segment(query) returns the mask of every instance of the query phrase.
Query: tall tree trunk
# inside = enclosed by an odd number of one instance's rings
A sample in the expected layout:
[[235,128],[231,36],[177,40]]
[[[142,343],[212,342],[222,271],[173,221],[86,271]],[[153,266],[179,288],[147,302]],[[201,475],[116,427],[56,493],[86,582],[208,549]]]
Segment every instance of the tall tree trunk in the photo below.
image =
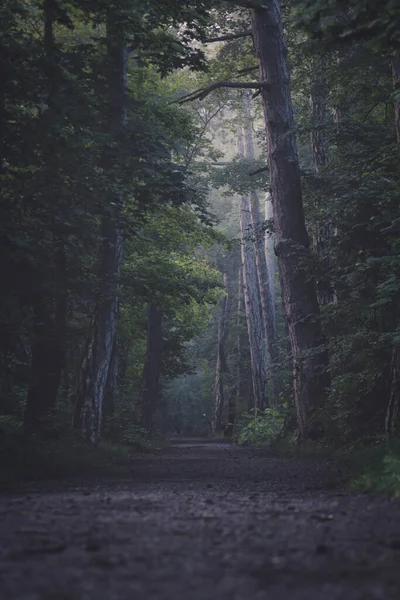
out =
[[392,58],[392,64],[393,86],[395,94],[394,103],[395,127],[397,139],[398,143],[400,143],[400,43],[396,42]]
[[263,410],[267,404],[267,374],[265,338],[260,296],[256,265],[254,247],[250,238],[251,232],[250,205],[248,197],[242,196],[240,200],[240,216],[241,246],[243,273],[245,305],[245,310],[249,341],[253,388],[254,408],[257,410]]
[[[385,423],[385,430],[388,437],[392,436],[395,432],[397,427],[400,414],[400,344],[395,344],[392,351],[391,368],[390,372],[391,378],[391,382],[389,396],[389,401],[386,414]],[[398,144],[400,144],[400,44],[397,42],[393,52],[392,61],[393,86],[396,95],[394,99],[395,130]],[[398,319],[398,313],[395,318]]]
[[284,37],[279,0],[270,0],[265,6],[251,10],[253,40],[259,62],[260,80],[267,83],[261,92],[263,103],[268,149],[270,181],[274,211],[275,235],[275,246],[283,288],[283,295],[294,363],[294,395],[297,417],[299,438],[305,438],[310,434],[312,413],[324,398],[328,379],[325,371],[327,363],[326,351],[320,349],[324,342],[318,317],[319,311],[314,283],[307,268],[309,253],[309,240],[305,226],[290,88],[286,43]]
[[236,383],[229,398],[228,405],[228,422],[227,435],[232,436],[236,420],[237,408],[239,405],[241,400],[244,396],[244,379],[242,373],[242,356],[243,352],[242,327],[242,321],[244,304],[243,289],[243,271],[241,265],[238,270],[238,297],[236,323],[237,331],[237,354],[236,377]]
[[118,383],[118,358],[116,345],[116,341],[114,339],[114,344],[112,352],[112,355],[107,378],[103,404],[103,411],[104,417],[108,418],[113,417],[115,410],[115,399]]
[[[67,298],[63,287],[59,287],[55,302],[55,317],[53,318],[47,304],[42,297],[42,290],[37,291],[33,304],[35,324],[34,329],[34,337],[32,345],[32,361],[31,366],[32,380],[28,390],[24,419],[24,425],[28,430],[39,429],[43,427],[43,419],[55,408],[57,396],[65,360],[65,333]],[[65,256],[62,250],[61,257]]]
[[243,267],[241,263],[238,272],[238,293],[237,316],[237,356],[238,360],[237,369],[237,398],[239,402],[243,397],[245,388],[244,383],[244,379],[242,369],[243,347],[243,342],[242,327],[244,324],[245,315],[244,306],[244,288]]
[[391,369],[390,368],[391,382],[388,405],[386,413],[385,424],[385,430],[387,437],[391,437],[396,431],[400,414],[400,345],[395,345],[392,352]]
[[[273,232],[266,232],[265,241],[265,250],[270,287],[274,323],[276,324],[276,292],[275,288],[276,284],[277,270],[275,253],[274,248],[274,236]],[[267,192],[265,200],[265,220],[273,223],[273,207],[270,192]]]
[[7,58],[5,50],[0,41],[0,174],[2,174],[5,166],[6,145],[5,134],[5,128],[7,120],[6,99],[6,83],[12,75],[11,71],[12,69]]
[[[254,247],[251,237],[252,232],[251,217],[251,210],[249,196],[242,195],[240,199],[240,218],[241,252],[246,321],[247,325],[250,353],[254,407],[256,411],[263,410],[267,404],[267,376],[266,353],[264,327],[256,261]],[[243,130],[239,129],[237,143],[239,157],[244,157]]]
[[74,426],[88,442],[96,443],[101,433],[103,411],[103,405],[112,357],[115,338],[115,334],[118,312],[118,305],[117,292],[122,250],[122,236],[120,231],[111,220],[104,219],[102,225],[102,241],[98,259],[100,284],[101,289],[92,320],[91,328],[79,374],[74,415]]
[[[63,238],[63,233],[59,227],[53,226],[53,246],[54,250],[53,265],[47,272],[52,274],[50,286],[52,293],[52,299],[49,303],[46,297],[49,293],[44,281],[33,281],[34,290],[32,303],[35,320],[31,370],[32,374],[32,381],[28,390],[24,418],[24,424],[29,429],[40,429],[42,420],[56,405],[57,395],[65,362],[66,342],[66,329],[68,294],[67,287],[67,262]],[[54,27],[57,6],[54,0],[44,0],[43,5],[44,22],[43,27],[43,35],[46,63],[45,69],[47,80],[47,102],[52,115],[56,114],[54,102],[58,87],[58,69],[55,63],[55,50]],[[48,149],[48,160],[51,164],[53,151],[51,145]]]
[[277,376],[277,364],[279,352],[276,328],[275,315],[271,292],[271,286],[268,269],[265,251],[265,243],[260,233],[261,227],[261,215],[258,195],[254,192],[250,194],[251,224],[255,238],[254,243],[254,248],[256,263],[262,313],[268,362],[268,372],[272,380],[273,394],[273,400],[270,404],[277,405],[280,389],[279,380]]
[[247,403],[247,411],[250,412],[254,410],[255,404],[254,387],[253,383],[253,379],[251,377],[248,382]]
[[[251,224],[254,241],[254,249],[262,313],[265,335],[265,340],[268,357],[268,369],[272,378],[274,393],[274,400],[273,405],[277,403],[278,396],[280,391],[275,369],[279,353],[278,348],[274,310],[271,293],[271,286],[267,264],[264,241],[261,227],[262,223],[259,199],[257,192],[250,192],[250,204]],[[244,132],[244,143],[245,157],[254,161],[254,145],[251,127],[251,113],[248,96],[243,103],[246,120]]]
[[161,371],[162,353],[162,315],[160,309],[151,303],[148,308],[147,329],[147,349],[143,371],[142,378],[141,409],[141,421],[150,438],[153,432],[153,422],[154,414],[157,404],[159,392],[159,383]]
[[[85,354],[81,366],[75,404],[74,427],[80,431],[84,438],[94,443],[98,440],[101,432],[104,399],[115,339],[118,310],[118,284],[122,257],[123,241],[121,225],[123,197],[119,194],[109,200],[110,207],[102,218],[101,229],[102,240],[98,261],[98,273],[100,290],[93,317]],[[108,93],[108,135],[114,138],[115,144],[123,148],[126,128],[126,114],[125,101],[127,70],[127,50],[123,41],[123,33],[120,16],[113,13],[110,7],[107,17]],[[113,148],[108,148],[104,157],[105,166],[111,174],[118,159],[113,153],[110,157],[107,152],[114,153]]]
[[[327,137],[324,130],[326,115],[326,107],[328,92],[328,86],[325,77],[326,63],[325,59],[317,55],[312,62],[311,68],[312,72],[311,76],[310,95],[309,101],[312,124],[312,130],[310,136],[310,142],[315,172],[319,173],[329,164],[328,145]],[[332,234],[332,222],[328,220],[322,224],[321,222],[316,222],[316,230],[312,236],[314,248],[320,259],[321,276],[317,282],[317,298],[320,306],[326,305],[334,301],[334,295],[328,273],[332,265],[332,261],[327,257],[323,255],[329,240]]]
[[326,104],[328,89],[324,74],[326,66],[326,61],[322,58],[317,56],[313,59],[311,67],[312,73],[311,77],[310,96],[309,100],[312,124],[312,128],[310,136],[310,140],[314,166],[316,173],[320,172],[328,163],[328,148],[326,135],[324,131],[326,112]]
[[223,428],[222,418],[224,405],[224,377],[229,371],[228,365],[226,360],[225,347],[228,330],[228,326],[230,314],[230,299],[229,278],[227,272],[224,275],[224,288],[225,294],[221,303],[220,314],[218,327],[217,350],[216,372],[215,395],[215,402],[213,419],[212,424],[212,429],[214,433],[222,432]]

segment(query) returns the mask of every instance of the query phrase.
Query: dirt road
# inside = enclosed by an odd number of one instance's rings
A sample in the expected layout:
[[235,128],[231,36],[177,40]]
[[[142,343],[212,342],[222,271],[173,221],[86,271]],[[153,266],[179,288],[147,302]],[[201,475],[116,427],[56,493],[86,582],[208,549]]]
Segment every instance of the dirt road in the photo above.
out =
[[334,463],[327,461],[272,458],[250,450],[238,449],[222,444],[205,444],[189,441],[176,447],[133,459],[132,467],[84,481],[73,480],[31,484],[4,492],[0,498],[1,541],[0,556],[0,598],[6,600],[240,600],[244,599],[295,600],[400,600],[400,502],[379,496],[351,495],[340,490],[342,474]]

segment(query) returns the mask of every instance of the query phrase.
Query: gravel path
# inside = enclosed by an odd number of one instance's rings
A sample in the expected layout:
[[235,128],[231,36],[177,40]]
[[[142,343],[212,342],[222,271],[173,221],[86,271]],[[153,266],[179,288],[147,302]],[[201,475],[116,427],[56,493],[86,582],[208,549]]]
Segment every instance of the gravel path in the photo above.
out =
[[226,600],[259,599],[280,600],[400,600],[400,502],[380,496],[347,494],[341,491],[340,482],[343,475],[332,461],[272,458],[250,450],[232,448],[229,444],[205,444],[189,441],[166,450],[135,458],[131,467],[85,480],[28,484],[0,495],[0,598],[6,600]]

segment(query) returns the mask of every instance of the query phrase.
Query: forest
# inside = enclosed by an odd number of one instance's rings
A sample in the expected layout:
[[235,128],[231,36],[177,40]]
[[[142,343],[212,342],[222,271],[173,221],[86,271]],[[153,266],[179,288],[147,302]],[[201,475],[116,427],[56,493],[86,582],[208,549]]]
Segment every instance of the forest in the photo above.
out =
[[108,456],[161,445],[173,436],[197,436],[229,439],[244,445],[275,445],[293,449],[328,447],[338,451],[380,447],[391,486],[400,489],[400,175],[400,0],[208,0],[4,0],[0,7],[0,278],[0,458],[7,471],[32,472],[39,461],[53,462],[53,470],[74,454],[75,466],[96,451]]

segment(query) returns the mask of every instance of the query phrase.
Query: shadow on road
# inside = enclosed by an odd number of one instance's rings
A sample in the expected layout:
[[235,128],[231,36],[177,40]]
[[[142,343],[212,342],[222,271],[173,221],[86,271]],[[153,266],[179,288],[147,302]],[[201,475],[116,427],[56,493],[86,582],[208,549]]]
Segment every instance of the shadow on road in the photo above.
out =
[[1,537],[0,574],[2,597],[12,600],[173,600],[177,598],[195,600],[378,600],[398,600],[400,588],[400,502],[379,496],[351,495],[341,489],[342,474],[339,466],[332,461],[279,458],[268,456],[224,442],[186,438],[172,440],[169,448],[133,458],[131,467],[111,474],[102,473],[89,481],[73,479],[66,482],[36,483],[0,498]]

